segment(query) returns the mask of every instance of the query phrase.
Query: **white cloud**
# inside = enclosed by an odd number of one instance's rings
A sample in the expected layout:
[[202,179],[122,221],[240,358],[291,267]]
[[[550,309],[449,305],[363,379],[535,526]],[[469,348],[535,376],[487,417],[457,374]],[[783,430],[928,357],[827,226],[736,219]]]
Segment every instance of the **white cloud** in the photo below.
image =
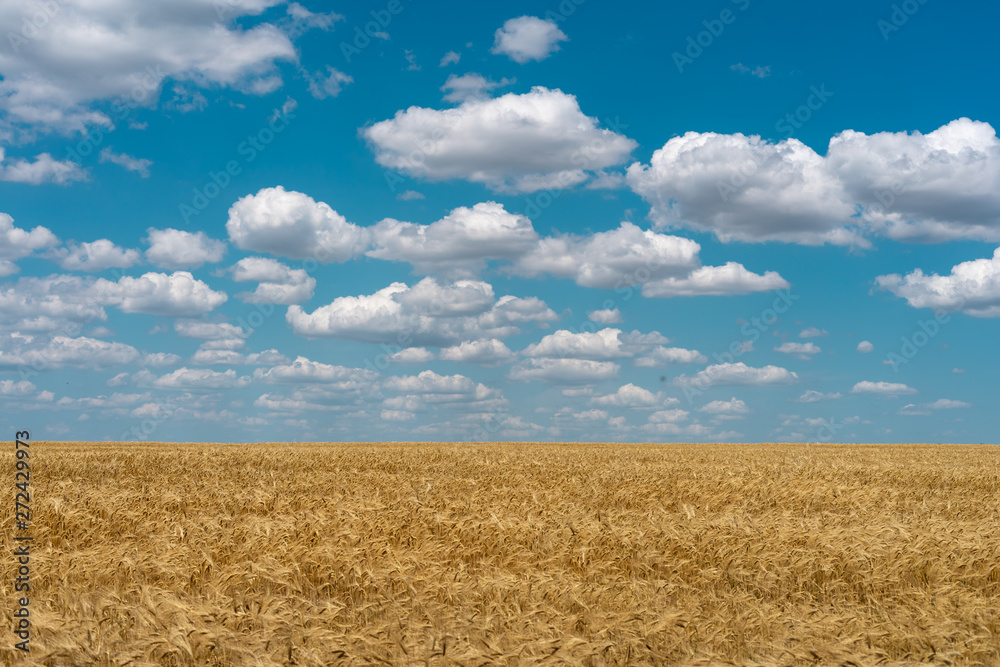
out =
[[712,401],[699,408],[699,411],[715,415],[744,415],[749,413],[750,411],[745,402],[734,397],[728,401],[718,400]]
[[946,409],[969,408],[973,406],[966,402],[948,399],[939,399],[931,403],[927,404],[927,407],[934,410],[941,409]]
[[400,422],[413,420],[416,416],[414,413],[406,411],[388,410],[382,410],[380,413],[380,418],[384,421],[389,421]]
[[367,231],[349,222],[325,203],[315,201],[307,195],[278,186],[262,189],[255,195],[247,195],[236,202],[230,209],[226,227],[231,241],[241,249],[298,259],[311,258],[320,263],[343,262],[364,251],[368,245]]
[[271,384],[305,384],[310,383],[331,385],[340,391],[368,389],[376,378],[376,374],[370,370],[333,365],[316,362],[299,355],[292,363],[254,371],[254,379]]
[[167,269],[190,269],[197,268],[206,263],[215,263],[221,261],[226,251],[226,243],[209,238],[204,232],[193,233],[174,229],[160,229],[149,228],[147,232],[148,236],[146,240],[150,247],[145,252],[146,259],[157,267]]
[[824,329],[820,329],[816,327],[808,327],[800,332],[799,337],[802,338],[813,338],[826,336],[828,335],[828,331]]
[[594,397],[590,400],[592,404],[612,407],[633,408],[649,408],[657,406],[663,402],[662,394],[654,394],[648,390],[630,383],[619,387],[616,392],[612,394]]
[[405,261],[411,263],[417,272],[426,274],[440,272],[471,274],[481,269],[488,258],[517,258],[533,248],[539,237],[526,216],[508,213],[501,204],[490,201],[476,204],[472,208],[458,207],[442,219],[428,225],[422,225],[386,218],[370,229],[374,248],[367,252],[367,256],[392,261]]
[[993,128],[987,123],[960,118],[927,134],[882,132],[871,135],[848,130],[832,138],[827,156],[831,168],[840,178],[851,200],[863,206],[865,223],[874,231],[901,241],[938,242],[957,239],[1000,241],[1000,143]]
[[620,336],[623,332],[619,329],[608,328],[592,333],[587,332],[575,333],[565,330],[559,330],[542,338],[540,342],[529,345],[522,353],[529,357],[551,357],[606,360],[627,357],[632,355],[623,349]]
[[382,388],[388,391],[404,394],[420,402],[430,401],[439,403],[444,402],[458,402],[481,401],[498,398],[501,394],[498,390],[476,382],[463,375],[441,375],[426,369],[417,375],[388,377],[382,384]]
[[631,164],[627,174],[628,185],[652,205],[651,217],[660,227],[680,227],[713,233],[722,241],[762,242],[770,240],[811,245],[825,244],[871,246],[861,231],[905,241],[939,242],[953,239],[1000,240],[1000,142],[990,124],[960,118],[928,134],[883,132],[870,136],[847,129],[831,139],[825,157],[793,138],[770,144],[755,136],[692,132],[671,139],[654,154],[649,165]]
[[841,398],[841,393],[824,393],[814,390],[807,390],[795,401],[805,403],[817,402],[823,400],[833,400]]
[[515,80],[504,78],[499,81],[492,81],[477,73],[469,73],[459,76],[454,74],[450,75],[446,82],[441,86],[440,90],[447,93],[442,98],[446,101],[460,103],[470,100],[479,100],[488,98],[490,91],[513,84]]
[[230,369],[224,372],[218,372],[207,369],[190,369],[185,366],[168,374],[158,377],[148,371],[139,371],[135,376],[136,381],[141,385],[164,389],[194,389],[213,390],[230,389],[247,386],[251,381],[249,376],[237,376],[236,370]]
[[535,277],[543,273],[574,280],[578,285],[608,289],[637,284],[670,276],[686,276],[699,265],[700,244],[689,239],[643,230],[630,222],[622,222],[619,228],[586,236],[562,235],[541,239],[531,251],[517,260],[512,272],[528,277]]
[[654,424],[659,424],[674,423],[684,421],[689,416],[690,412],[680,409],[673,409],[669,410],[662,410],[651,413],[648,419],[649,423]]
[[123,276],[117,283],[121,295],[120,310],[129,313],[140,313],[169,316],[192,316],[209,312],[226,301],[228,297],[225,293],[213,291],[206,283],[195,279],[189,272],[179,271],[171,274],[157,273],[147,273],[138,278]]
[[435,354],[423,347],[413,347],[411,348],[405,348],[389,356],[390,361],[402,364],[424,364],[434,359]]
[[[21,158],[8,161],[5,156],[5,149],[0,145],[0,181],[5,181],[36,185],[47,183],[64,184],[69,182],[86,180],[87,175],[86,170],[70,160],[56,160],[48,153],[42,153],[36,156],[34,162]],[[4,106],[4,97],[5,81],[0,80],[0,109]],[[0,119],[0,132],[3,128],[3,121]],[[4,60],[0,58],[0,68]]]
[[65,270],[74,271],[100,272],[109,268],[127,268],[132,266],[140,260],[141,256],[138,250],[121,248],[106,238],[95,241],[78,244],[71,242],[64,248],[53,249],[50,256]]
[[531,16],[523,16],[507,20],[502,27],[495,32],[495,39],[491,53],[507,55],[511,60],[523,65],[532,60],[541,61],[559,49],[558,43],[569,39],[553,21]]
[[344,86],[353,83],[353,78],[331,66],[327,66],[326,73],[320,72],[308,76],[309,84],[308,88],[311,95],[317,99],[324,99],[330,97],[338,97]]
[[689,132],[671,139],[654,153],[649,165],[633,164],[627,169],[627,181],[632,189],[650,203],[652,220],[664,228],[680,227],[714,233],[722,242],[739,241],[757,242],[771,240],[814,245],[829,243],[838,245],[863,244],[863,239],[843,228],[855,211],[845,199],[839,183],[830,178],[822,157],[795,138],[771,144],[757,136]]
[[543,324],[557,319],[555,313],[536,297],[523,298],[505,296],[495,301],[492,285],[479,281],[462,280],[451,283],[439,283],[435,278],[425,278],[412,287],[398,282],[369,295],[340,297],[308,314],[296,304],[289,307],[286,319],[296,334],[309,337],[330,337],[371,342],[397,343],[406,346],[442,346],[470,340],[508,337],[519,332],[518,324],[532,322]]
[[0,350],[0,367],[18,367],[24,365],[39,369],[55,370],[65,368],[77,368],[95,370],[125,365],[139,359],[140,353],[134,348],[125,344],[84,337],[55,336],[43,346],[17,351],[10,355]]
[[397,112],[394,117],[363,129],[363,135],[373,149],[378,165],[416,177],[437,181],[460,178],[504,192],[532,192],[540,189],[572,187],[588,178],[584,170],[596,171],[624,162],[637,144],[633,140],[609,130],[598,128],[596,119],[584,116],[575,97],[557,90],[536,87],[526,94],[510,93],[490,100],[468,100],[458,107],[442,110],[413,107]]
[[524,360],[514,365],[508,375],[509,379],[528,381],[537,380],[553,384],[570,384],[593,383],[617,377],[620,367],[617,363],[579,359],[567,359],[534,358]]
[[406,190],[396,196],[396,199],[402,201],[408,201],[425,199],[425,195],[417,191],[411,190]]
[[167,367],[180,363],[181,357],[172,353],[148,353],[143,356],[142,361],[143,365],[156,368]]
[[971,316],[988,318],[1000,317],[1000,248],[996,248],[991,259],[979,259],[960,263],[953,267],[949,275],[943,276],[936,274],[925,275],[920,268],[904,276],[897,274],[881,275],[874,280],[878,288],[887,290],[899,297],[905,298],[910,306],[916,308],[931,308],[941,311],[961,311]]
[[34,393],[36,389],[35,385],[30,382],[26,381],[0,380],[0,395],[7,396],[25,396]]
[[438,357],[443,360],[467,363],[473,363],[488,366],[496,366],[512,360],[514,355],[512,351],[501,341],[495,338],[485,340],[465,341],[458,345],[442,349]]
[[622,318],[619,309],[615,308],[616,309],[606,309],[590,311],[587,316],[589,320],[607,325],[616,324],[622,322]]
[[869,341],[865,340],[860,342],[856,348],[859,353],[869,353],[874,350],[874,345]]
[[461,57],[460,54],[454,51],[448,51],[442,58],[439,64],[439,67],[444,67],[451,64],[457,64],[460,60]]
[[35,251],[55,246],[58,242],[57,237],[45,227],[37,226],[29,231],[16,227],[11,216],[5,213],[0,213],[0,260],[5,261],[16,260],[30,255]]
[[650,351],[648,355],[640,358],[636,359],[635,365],[639,367],[664,367],[673,364],[681,364],[704,363],[708,361],[707,357],[696,350],[691,350],[682,348],[659,346]]
[[800,359],[805,360],[811,359],[811,355],[817,354],[821,352],[821,348],[811,342],[807,343],[785,342],[780,345],[773,348],[774,350],[783,353],[793,355]]
[[3,125],[60,131],[82,131],[87,125],[113,125],[99,103],[116,99],[119,106],[155,106],[164,80],[168,78],[192,87],[232,87],[255,95],[269,92],[282,83],[274,65],[277,60],[295,61],[298,56],[289,38],[274,24],[262,23],[246,30],[239,27],[234,18],[259,14],[279,0],[228,0],[224,3],[225,21],[220,21],[218,3],[205,2],[155,3],[98,2],[56,7],[45,24],[28,40],[22,32],[25,19],[39,12],[39,5],[33,0],[9,0],[0,5],[0,31],[10,43],[0,61],[4,79],[0,84],[0,107],[7,115]]
[[855,384],[850,393],[857,394],[862,394],[866,393],[879,394],[890,396],[894,396],[917,393],[917,390],[901,383],[862,381]]
[[762,275],[753,273],[740,264],[733,262],[728,262],[721,266],[703,266],[696,269],[688,276],[681,278],[670,277],[644,283],[642,289],[642,295],[648,297],[669,297],[719,295],[733,295],[790,288],[790,284],[775,271],[767,271]]
[[111,147],[105,147],[100,154],[100,162],[110,162],[130,171],[139,173],[142,178],[149,178],[149,167],[153,164],[151,160],[147,159],[141,159],[122,153],[115,153]]
[[261,257],[247,257],[237,262],[230,270],[234,281],[256,281],[260,284],[254,291],[237,294],[244,302],[251,303],[288,304],[297,303],[310,299],[313,295],[316,282],[304,269],[293,269],[273,259]]
[[784,368],[769,365],[759,368],[751,367],[742,362],[717,364],[710,366],[691,377],[682,375],[675,379],[675,383],[680,386],[690,386],[702,388],[710,386],[735,385],[765,385],[790,384],[798,381],[798,375]]

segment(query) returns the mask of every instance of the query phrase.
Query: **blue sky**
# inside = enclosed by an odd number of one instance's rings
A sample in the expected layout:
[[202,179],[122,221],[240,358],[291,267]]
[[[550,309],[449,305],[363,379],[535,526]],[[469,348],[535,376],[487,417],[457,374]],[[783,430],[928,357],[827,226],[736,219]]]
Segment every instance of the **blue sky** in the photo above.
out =
[[993,427],[1000,287],[1000,150],[991,30],[1000,9],[975,3],[765,3],[752,0],[664,4],[648,10],[579,0],[481,5],[452,2],[289,3],[272,0],[185,0],[174,2],[15,0],[0,7],[0,394],[6,427],[53,439],[205,441],[389,440],[998,442]]

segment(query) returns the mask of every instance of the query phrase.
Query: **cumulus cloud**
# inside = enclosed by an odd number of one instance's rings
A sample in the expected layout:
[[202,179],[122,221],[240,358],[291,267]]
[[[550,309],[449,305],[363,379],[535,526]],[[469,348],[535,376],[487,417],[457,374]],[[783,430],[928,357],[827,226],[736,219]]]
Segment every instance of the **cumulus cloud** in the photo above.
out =
[[442,58],[439,64],[439,67],[444,67],[450,64],[456,64],[460,61],[461,55],[454,51],[448,51]]
[[66,368],[97,370],[125,365],[139,359],[140,353],[134,348],[125,344],[83,337],[56,336],[41,346],[18,345],[9,353],[0,349],[0,367],[14,368],[24,366],[46,370],[56,370]]
[[563,235],[542,238],[531,251],[518,258],[510,271],[518,276],[535,277],[544,273],[573,280],[580,286],[608,289],[616,289],[641,285],[642,294],[647,297],[667,297],[736,294],[786,288],[790,285],[777,273],[769,271],[762,275],[754,274],[741,265],[733,262],[720,266],[700,266],[700,245],[693,240],[642,229],[630,222],[622,222],[617,229],[585,236]]
[[439,90],[446,93],[443,98],[446,101],[460,103],[470,100],[488,98],[490,91],[513,84],[515,80],[504,78],[499,81],[493,81],[477,73],[469,73],[459,76],[452,74]]
[[824,393],[814,390],[807,390],[795,401],[805,403],[817,402],[823,400],[833,400],[841,398],[841,393]]
[[852,394],[879,394],[889,396],[896,396],[917,393],[917,390],[904,384],[900,383],[862,381],[855,384],[851,390]]
[[644,388],[629,383],[620,387],[615,393],[606,395],[593,397],[591,403],[597,405],[624,408],[651,408],[660,405],[663,401],[662,394],[655,394]]
[[[74,181],[86,180],[86,170],[70,160],[56,160],[48,153],[41,153],[32,161],[22,158],[8,160],[5,156],[5,149],[0,146],[0,181],[4,181],[35,185],[47,183],[64,184]],[[6,81],[0,80],[0,108],[3,108],[4,98],[3,93]],[[0,130],[4,122],[0,121]],[[0,58],[0,65],[4,62]]]
[[278,186],[262,189],[255,195],[247,195],[236,202],[230,209],[226,227],[231,241],[241,249],[297,259],[311,258],[320,263],[343,262],[363,252],[368,246],[367,231],[351,223],[325,203],[317,202],[307,195]]
[[882,132],[871,135],[848,130],[832,138],[827,156],[831,168],[839,177],[851,201],[862,204],[864,221],[874,231],[900,241],[938,242],[959,239],[1000,241],[1000,144],[993,126],[961,117],[929,133]]
[[[51,231],[44,227],[37,226],[29,231],[16,227],[12,217],[5,213],[0,213],[0,263],[8,262],[26,257],[39,250],[49,248],[58,244],[58,239]],[[8,271],[8,274],[16,271]]]
[[718,364],[710,366],[691,377],[682,375],[675,379],[675,383],[680,386],[703,388],[711,386],[734,385],[769,385],[790,384],[798,381],[798,375],[784,368],[771,365],[758,368],[747,366],[744,362]]
[[523,16],[507,20],[495,33],[495,40],[491,52],[495,54],[507,55],[510,59],[520,64],[524,64],[532,60],[541,61],[559,49],[558,43],[569,39],[553,21],[531,16]]
[[552,384],[589,384],[617,377],[620,367],[617,363],[582,359],[573,359],[533,358],[521,361],[514,365],[508,375],[509,379],[528,381],[536,380]]
[[228,297],[225,293],[214,291],[205,283],[194,278],[189,272],[180,271],[169,274],[149,272],[138,278],[127,276],[122,277],[117,284],[121,297],[118,307],[124,312],[171,316],[191,316],[207,313],[226,301]]
[[92,242],[86,242],[78,244],[71,242],[64,248],[53,249],[49,254],[64,270],[73,271],[98,272],[111,268],[127,268],[132,266],[140,260],[141,256],[138,250],[121,248],[109,240],[103,239]]
[[0,380],[0,395],[7,396],[24,396],[29,395],[35,392],[36,388],[33,383],[26,381]]
[[236,263],[230,270],[233,280],[239,282],[256,280],[259,284],[253,292],[244,292],[236,295],[245,302],[250,303],[288,304],[297,303],[310,299],[313,295],[316,282],[304,269],[293,269],[273,259],[260,257],[247,257]]
[[146,260],[159,268],[170,269],[195,269],[206,263],[215,263],[221,261],[226,251],[226,243],[209,238],[204,232],[193,233],[174,229],[160,229],[148,228],[146,241],[150,246],[145,252]]
[[501,204],[490,201],[476,204],[472,208],[458,207],[442,219],[427,225],[404,222],[389,218],[383,220],[370,229],[374,247],[366,255],[379,259],[410,262],[418,273],[444,272],[470,274],[482,268],[486,259],[493,258],[513,259],[527,253],[539,239],[528,217],[507,212]]
[[140,385],[163,389],[176,389],[215,390],[230,389],[247,386],[251,380],[249,376],[238,376],[235,370],[231,369],[221,372],[214,371],[207,369],[191,369],[184,367],[159,377],[149,371],[143,370],[135,374],[135,379]]
[[699,411],[714,415],[744,415],[749,413],[750,411],[745,402],[739,399],[733,397],[728,401],[718,400],[712,401],[699,408]]
[[619,309],[615,308],[613,309],[605,309],[590,311],[587,316],[589,320],[607,325],[620,323],[622,319]]
[[622,222],[618,229],[585,236],[563,235],[544,238],[535,245],[530,252],[519,258],[512,270],[517,275],[535,277],[544,273],[574,280],[578,285],[608,289],[661,279],[670,276],[686,276],[699,265],[700,244],[689,239],[643,230],[630,222]]
[[0,5],[0,33],[9,37],[10,47],[0,59],[4,78],[0,85],[0,107],[6,115],[3,125],[60,131],[81,131],[90,125],[112,126],[111,118],[100,107],[102,102],[115,100],[122,105],[154,106],[163,83],[168,78],[192,87],[232,87],[251,94],[268,93],[281,84],[275,64],[279,60],[295,61],[297,53],[288,36],[278,26],[264,22],[246,30],[230,19],[259,14],[278,0],[226,0],[226,22],[220,22],[217,7],[209,2],[157,4],[153,3],[90,3],[57,10],[44,27],[27,40],[22,33],[23,20],[39,10],[34,0],[11,0]]
[[642,294],[647,297],[668,297],[747,294],[753,292],[769,291],[789,288],[790,284],[775,271],[766,271],[763,275],[753,273],[740,264],[733,262],[729,262],[721,266],[701,266],[682,278],[670,277],[643,283]]
[[824,329],[820,329],[816,327],[808,327],[800,332],[799,337],[802,338],[811,338],[822,337],[828,335],[828,331]]
[[966,402],[948,399],[939,399],[931,403],[921,404],[909,404],[903,407],[898,413],[909,416],[930,416],[935,410],[950,409],[972,408],[972,405]]
[[544,337],[537,343],[529,345],[522,353],[529,357],[551,357],[606,360],[631,356],[630,352],[623,348],[620,329],[607,328],[593,333],[588,332],[574,333],[567,330],[560,330]]
[[708,361],[707,357],[696,350],[673,347],[666,347],[661,345],[653,349],[645,356],[636,359],[635,365],[639,367],[665,367],[674,364],[704,363]]
[[839,183],[829,177],[823,158],[798,140],[790,139],[771,144],[755,135],[688,132],[670,140],[653,154],[649,165],[633,164],[627,170],[628,185],[652,205],[651,217],[663,228],[680,227],[713,233],[722,241],[783,241],[810,245],[863,243],[863,239],[843,228],[854,213],[854,208],[846,201]]
[[769,240],[810,245],[830,244],[871,247],[864,234],[877,234],[903,241],[937,242],[957,239],[1000,240],[1000,142],[990,124],[960,118],[930,133],[882,132],[870,136],[848,129],[831,138],[826,155],[820,155],[794,138],[771,143],[753,135],[690,132],[671,139],[654,153],[649,165],[634,163],[627,169],[627,183],[652,206],[651,216],[658,226],[712,232],[722,241],[764,242]]
[[856,348],[859,353],[869,353],[874,350],[874,345],[869,341],[865,340],[860,342]]
[[625,162],[637,143],[610,130],[598,128],[596,119],[583,115],[575,97],[557,90],[536,87],[526,94],[511,93],[489,100],[468,100],[458,107],[442,110],[414,107],[398,111],[394,117],[365,128],[361,133],[375,152],[376,161],[382,166],[414,177],[437,181],[461,178],[503,192],[532,192],[542,189],[572,187],[588,179],[586,171],[596,171]]
[[488,339],[473,341],[463,341],[460,345],[448,347],[441,350],[439,358],[443,360],[477,364],[487,366],[494,366],[509,362],[513,359],[513,352],[501,341],[497,339]]
[[540,299],[505,296],[495,300],[492,285],[479,281],[461,280],[450,283],[439,283],[435,278],[425,278],[412,287],[397,282],[370,295],[339,297],[309,314],[297,305],[290,306],[285,317],[295,334],[309,337],[329,337],[370,342],[397,343],[404,346],[447,346],[470,340],[510,337],[520,331],[517,325],[532,322],[543,325],[558,318]]
[[950,275],[924,274],[920,268],[902,277],[898,274],[882,275],[875,279],[876,286],[906,300],[912,308],[932,308],[942,312],[961,311],[971,316],[986,318],[1000,317],[1000,247],[990,259],[979,259],[960,263],[953,267]]
[[404,348],[393,354],[388,358],[393,362],[403,364],[423,364],[435,359],[434,353],[422,347],[413,347],[411,348]]
[[360,391],[370,388],[376,378],[376,374],[370,370],[333,365],[313,361],[303,356],[298,356],[293,363],[273,366],[267,369],[257,369],[254,374],[254,379],[270,384],[319,384],[328,385],[339,391]]

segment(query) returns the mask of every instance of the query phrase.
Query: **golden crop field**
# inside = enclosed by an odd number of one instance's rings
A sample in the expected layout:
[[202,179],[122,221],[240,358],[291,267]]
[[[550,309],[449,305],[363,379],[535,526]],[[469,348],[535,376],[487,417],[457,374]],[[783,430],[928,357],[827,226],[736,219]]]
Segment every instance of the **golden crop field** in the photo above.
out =
[[[275,444],[257,445],[34,443],[32,449],[31,657],[17,656],[10,630],[5,630],[0,655],[3,664],[58,665],[716,665],[1000,664],[1000,446],[499,444]],[[7,556],[2,571],[5,628],[12,627],[14,558]],[[13,471],[10,502],[5,505],[5,532],[13,525]],[[8,472],[14,468],[10,449],[1,457]]]

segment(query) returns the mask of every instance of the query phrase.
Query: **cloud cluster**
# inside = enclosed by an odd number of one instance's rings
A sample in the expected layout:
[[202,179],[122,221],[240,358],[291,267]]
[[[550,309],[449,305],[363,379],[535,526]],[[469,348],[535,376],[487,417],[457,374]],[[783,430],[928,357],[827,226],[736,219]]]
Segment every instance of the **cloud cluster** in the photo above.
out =
[[794,138],[771,143],[755,135],[690,132],[671,139],[654,153],[648,165],[633,163],[627,170],[627,184],[650,204],[652,219],[662,228],[682,228],[711,232],[723,242],[753,242],[776,241],[809,245],[821,244],[870,246],[864,231],[903,241],[937,242],[955,239],[1000,240],[1000,142],[990,124],[960,118],[930,133],[883,132],[872,135],[847,130],[831,138],[825,157]]

